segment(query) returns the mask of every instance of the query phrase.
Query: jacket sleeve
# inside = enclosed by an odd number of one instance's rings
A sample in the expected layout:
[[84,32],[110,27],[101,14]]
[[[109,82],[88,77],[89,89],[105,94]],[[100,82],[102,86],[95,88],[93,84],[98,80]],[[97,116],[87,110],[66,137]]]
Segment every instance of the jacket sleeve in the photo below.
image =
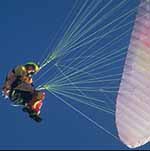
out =
[[10,71],[7,76],[3,86],[3,90],[10,90],[11,88],[12,83],[16,80],[16,77],[14,73],[12,72],[14,71]]
[[13,83],[17,78],[17,77],[21,77],[25,75],[26,73],[25,67],[23,66],[17,66],[16,68],[9,72],[7,76],[3,86],[3,90],[10,90]]

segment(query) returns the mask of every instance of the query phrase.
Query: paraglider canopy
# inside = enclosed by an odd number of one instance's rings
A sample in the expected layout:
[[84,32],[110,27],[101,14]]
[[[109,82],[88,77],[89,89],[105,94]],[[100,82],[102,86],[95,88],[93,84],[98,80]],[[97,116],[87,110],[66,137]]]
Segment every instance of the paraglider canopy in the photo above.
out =
[[135,23],[127,56],[122,79],[117,99],[116,112],[116,123],[118,131],[118,134],[122,142],[128,146],[128,147],[133,148],[141,146],[150,141],[150,135],[149,131],[150,127],[150,86],[149,88],[150,82],[150,66],[149,68],[150,60],[150,52],[149,54],[150,46],[150,15],[150,0],[142,0],[139,8]]

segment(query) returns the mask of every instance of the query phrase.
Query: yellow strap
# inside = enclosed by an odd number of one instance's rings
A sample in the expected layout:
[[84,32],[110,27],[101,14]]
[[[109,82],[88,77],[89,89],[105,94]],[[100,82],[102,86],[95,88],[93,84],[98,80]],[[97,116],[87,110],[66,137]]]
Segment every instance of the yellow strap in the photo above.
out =
[[34,109],[36,109],[36,106],[40,103],[41,99],[40,101],[36,101],[33,106]]

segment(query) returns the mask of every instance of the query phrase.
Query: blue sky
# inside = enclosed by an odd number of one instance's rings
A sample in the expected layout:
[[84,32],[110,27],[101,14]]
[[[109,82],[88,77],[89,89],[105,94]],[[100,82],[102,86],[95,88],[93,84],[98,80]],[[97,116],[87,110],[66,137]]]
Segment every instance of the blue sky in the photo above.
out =
[[[0,149],[71,149],[129,149],[120,142],[93,125],[87,120],[69,108],[52,95],[46,92],[47,96],[42,109],[43,123],[38,124],[28,118],[27,114],[23,113],[20,108],[15,108],[11,106],[9,101],[5,101],[2,97],[0,103],[0,115],[1,119],[0,126]],[[0,65],[2,70],[0,73],[0,80],[2,84],[8,71],[17,65],[32,60],[38,61],[51,40],[58,31],[63,23],[63,22],[75,1],[73,0],[21,0],[0,0],[0,46],[1,54]],[[97,114],[97,118],[106,124],[108,129],[115,133],[116,133],[115,125],[111,123],[115,119],[108,116],[104,117],[103,114]],[[149,149],[149,143],[139,149]],[[136,0],[133,0],[129,7],[134,7]]]

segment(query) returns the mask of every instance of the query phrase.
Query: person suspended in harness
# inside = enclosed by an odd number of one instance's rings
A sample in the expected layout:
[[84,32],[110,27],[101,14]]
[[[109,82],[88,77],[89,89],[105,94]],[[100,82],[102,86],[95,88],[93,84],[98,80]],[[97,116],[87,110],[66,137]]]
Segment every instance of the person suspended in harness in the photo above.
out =
[[32,62],[29,62],[24,65],[20,65],[11,70],[8,74],[4,83],[2,90],[3,95],[11,100],[14,104],[18,104],[23,105],[23,111],[28,112],[30,117],[31,117],[37,121],[39,122],[43,119],[40,116],[40,114],[41,108],[43,104],[43,100],[45,99],[45,93],[40,90],[37,90],[34,88],[32,76],[36,74],[40,69],[40,68],[36,63]]

